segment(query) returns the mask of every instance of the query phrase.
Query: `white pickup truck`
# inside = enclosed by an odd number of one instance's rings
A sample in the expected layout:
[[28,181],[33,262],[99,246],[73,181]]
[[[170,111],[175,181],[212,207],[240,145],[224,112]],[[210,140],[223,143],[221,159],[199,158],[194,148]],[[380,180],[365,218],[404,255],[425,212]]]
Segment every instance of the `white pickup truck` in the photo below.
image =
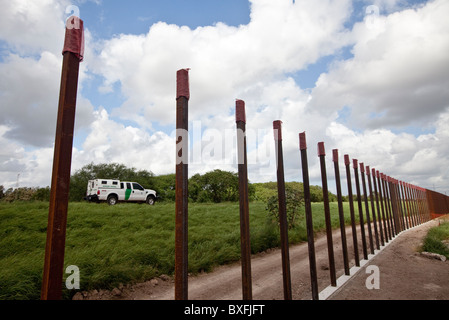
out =
[[95,179],[88,181],[87,191],[85,200],[97,202],[106,201],[110,205],[115,205],[118,201],[141,202],[145,202],[150,205],[154,204],[157,198],[156,191],[143,188],[139,183],[109,179]]

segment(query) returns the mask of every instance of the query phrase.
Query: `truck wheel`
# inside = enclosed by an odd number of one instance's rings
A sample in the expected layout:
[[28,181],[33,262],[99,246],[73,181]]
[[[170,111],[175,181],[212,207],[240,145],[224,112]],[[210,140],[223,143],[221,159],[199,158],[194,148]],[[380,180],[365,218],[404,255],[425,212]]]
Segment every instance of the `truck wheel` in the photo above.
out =
[[117,202],[117,197],[114,195],[112,195],[107,198],[107,203],[110,205],[115,205]]
[[146,203],[149,205],[154,205],[155,201],[155,200],[154,196],[151,195],[147,197]]

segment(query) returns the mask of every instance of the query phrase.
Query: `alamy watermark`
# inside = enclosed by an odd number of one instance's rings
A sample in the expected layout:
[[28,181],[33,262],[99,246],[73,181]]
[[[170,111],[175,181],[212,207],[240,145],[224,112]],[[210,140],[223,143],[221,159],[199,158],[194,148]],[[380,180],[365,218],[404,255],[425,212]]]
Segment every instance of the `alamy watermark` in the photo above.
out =
[[[203,164],[222,165],[236,165],[244,163],[243,153],[243,149],[246,145],[247,156],[246,165],[254,165],[260,169],[262,173],[272,169],[276,171],[276,164],[275,155],[276,155],[274,138],[277,134],[276,130],[247,128],[244,133],[241,129],[231,128],[220,129],[212,128],[208,128],[204,130],[200,121],[192,121],[192,129],[188,130],[178,129],[170,135],[176,139],[176,152],[174,152],[176,164],[188,164],[199,165]],[[189,152],[182,152],[187,149]]]
[[80,29],[80,12],[79,8],[75,5],[70,5],[66,7],[65,12],[65,13],[69,15],[66,19],[66,28],[69,29]]
[[378,266],[374,265],[371,265],[366,268],[366,274],[370,274],[365,281],[365,285],[368,290],[379,289],[380,289],[380,270]]
[[71,265],[66,268],[65,273],[71,274],[66,278],[66,280],[65,284],[67,289],[71,290],[76,289],[80,289],[80,271],[77,265]]
[[385,23],[385,21],[381,18],[380,13],[380,9],[378,6],[374,5],[370,5],[366,7],[365,12],[365,17],[364,19],[366,28],[370,30],[379,30],[384,27]]

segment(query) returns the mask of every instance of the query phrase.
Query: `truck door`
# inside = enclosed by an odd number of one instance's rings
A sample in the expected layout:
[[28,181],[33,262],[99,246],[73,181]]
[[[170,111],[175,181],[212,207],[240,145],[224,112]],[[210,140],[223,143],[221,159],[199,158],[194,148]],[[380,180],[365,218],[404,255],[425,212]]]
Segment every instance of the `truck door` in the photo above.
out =
[[137,201],[145,201],[145,193],[144,189],[140,184],[133,182],[132,185],[133,189],[132,194],[130,200]]

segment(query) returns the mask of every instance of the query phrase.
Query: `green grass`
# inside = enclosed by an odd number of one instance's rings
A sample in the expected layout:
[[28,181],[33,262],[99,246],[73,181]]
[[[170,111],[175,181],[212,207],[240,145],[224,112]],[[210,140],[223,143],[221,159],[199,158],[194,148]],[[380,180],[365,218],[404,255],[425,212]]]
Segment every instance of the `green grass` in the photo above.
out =
[[449,260],[449,248],[441,241],[445,240],[449,240],[449,222],[443,222],[442,224],[436,227],[431,228],[424,239],[422,247],[422,251],[437,253],[446,256]]
[[[175,235],[175,203],[159,203],[154,206],[142,204],[120,204],[115,206],[79,202],[69,203],[65,258],[65,266],[76,265],[80,270],[80,290],[103,289],[111,289],[121,283],[134,283],[147,280],[162,274],[172,275],[174,271]],[[41,286],[48,214],[48,202],[15,202],[13,203],[0,203],[0,291],[0,300],[13,299],[39,299]],[[210,271],[216,266],[240,260],[240,228],[238,203],[204,204],[191,203],[189,207],[189,272],[196,273],[203,271]],[[255,253],[279,246],[279,227],[275,224],[271,223],[263,202],[250,202],[250,215],[251,251]],[[298,225],[289,231],[289,240],[292,244],[307,240],[303,207]],[[322,231],[325,227],[325,222],[322,203],[312,203],[315,231]],[[336,203],[330,203],[333,228],[338,227],[338,212]],[[63,284],[65,300],[69,298],[76,292],[67,290]],[[350,223],[348,205],[345,203],[346,224]]]

